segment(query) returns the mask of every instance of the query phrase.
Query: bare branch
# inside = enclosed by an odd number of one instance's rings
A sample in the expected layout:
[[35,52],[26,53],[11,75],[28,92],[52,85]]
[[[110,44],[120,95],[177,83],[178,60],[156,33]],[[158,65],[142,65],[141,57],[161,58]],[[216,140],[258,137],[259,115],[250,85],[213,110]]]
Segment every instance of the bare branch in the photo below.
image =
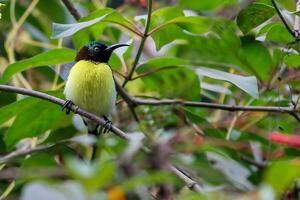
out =
[[62,0],[62,1],[68,10],[74,18],[78,21],[81,17],[79,13],[72,3],[71,4],[70,0]]
[[207,108],[224,110],[233,112],[234,111],[240,111],[261,112],[265,112],[282,113],[286,113],[290,114],[295,113],[300,113],[300,109],[298,107],[297,109],[293,107],[286,107],[266,106],[247,106],[231,105],[227,105],[212,103],[200,102],[186,101],[173,99],[157,100],[144,100],[136,98],[134,100],[137,105],[161,106],[166,105],[178,105],[190,107],[200,107]]
[[169,168],[169,170],[173,172],[175,174],[186,183],[186,184],[189,189],[199,193],[203,193],[204,192],[202,186],[181,170],[173,165],[170,165]]

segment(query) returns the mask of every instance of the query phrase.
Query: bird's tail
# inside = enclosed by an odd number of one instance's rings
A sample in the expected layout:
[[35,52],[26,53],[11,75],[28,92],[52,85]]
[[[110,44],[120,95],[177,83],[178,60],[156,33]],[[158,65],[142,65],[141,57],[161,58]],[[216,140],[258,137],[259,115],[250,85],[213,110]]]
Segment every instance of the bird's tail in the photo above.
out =
[[[89,136],[90,135],[92,135],[96,137],[98,136],[98,129],[99,125],[95,123],[94,122],[84,118],[83,121],[86,126],[87,126]],[[92,145],[91,158],[91,160],[94,160],[96,156],[97,149],[97,145],[96,143]]]

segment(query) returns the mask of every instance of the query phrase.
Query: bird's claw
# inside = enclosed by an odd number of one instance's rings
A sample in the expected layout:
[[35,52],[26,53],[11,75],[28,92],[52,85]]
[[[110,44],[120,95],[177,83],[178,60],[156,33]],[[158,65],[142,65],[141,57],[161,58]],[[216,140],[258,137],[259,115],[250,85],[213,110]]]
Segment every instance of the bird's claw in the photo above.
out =
[[104,128],[103,133],[109,133],[111,131],[112,123],[107,117],[104,117],[104,118],[106,121],[104,125],[103,126]]
[[71,109],[74,104],[71,100],[66,100],[64,104],[63,105],[62,110],[63,112],[65,108],[66,110],[66,114],[70,114]]

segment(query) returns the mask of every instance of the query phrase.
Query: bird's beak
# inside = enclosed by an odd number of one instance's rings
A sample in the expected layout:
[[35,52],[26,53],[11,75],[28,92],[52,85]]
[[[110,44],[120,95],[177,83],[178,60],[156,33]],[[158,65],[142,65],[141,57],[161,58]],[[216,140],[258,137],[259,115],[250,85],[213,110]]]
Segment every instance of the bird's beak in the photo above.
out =
[[111,54],[115,49],[126,46],[130,46],[127,44],[116,44],[114,45],[108,46],[105,50],[106,53]]

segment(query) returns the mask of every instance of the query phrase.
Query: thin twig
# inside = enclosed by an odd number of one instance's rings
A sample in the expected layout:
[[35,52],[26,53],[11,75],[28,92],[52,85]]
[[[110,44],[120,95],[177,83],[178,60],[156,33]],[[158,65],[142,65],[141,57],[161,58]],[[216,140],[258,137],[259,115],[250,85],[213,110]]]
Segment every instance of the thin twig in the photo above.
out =
[[282,14],[275,1],[276,0],[271,0],[273,5],[281,20],[284,24],[289,33],[294,37],[295,37],[294,31],[290,28],[288,24]]
[[267,167],[267,164],[263,162],[258,162],[254,160],[253,160],[250,158],[242,155],[241,154],[240,159],[250,164],[255,166],[260,169],[263,169]]
[[39,151],[46,150],[56,145],[57,144],[46,144],[48,145],[44,145],[33,148],[29,148],[17,150],[6,155],[2,157],[0,157],[0,163],[4,163],[9,161],[13,159],[14,158],[21,156],[26,155]]
[[179,66],[167,66],[163,67],[147,71],[147,72],[140,74],[132,78],[131,79],[131,80],[135,80],[143,77],[148,76],[163,70],[171,69],[175,68],[179,68]]
[[72,3],[68,0],[62,0],[62,1],[68,10],[74,18],[78,21],[81,17],[79,13]]
[[127,77],[124,81],[122,85],[122,87],[126,87],[125,86],[129,80],[131,80],[133,74],[137,66],[141,55],[144,48],[145,42],[148,36],[148,32],[150,27],[151,18],[152,8],[152,0],[148,0],[148,6],[147,19],[145,28],[143,36],[141,40],[140,45],[138,49],[138,51],[135,58],[132,68],[131,68]]
[[134,100],[137,105],[161,106],[166,105],[178,105],[190,107],[200,107],[207,108],[224,110],[229,111],[242,111],[259,112],[263,112],[284,113],[289,113],[287,114],[295,113],[299,113],[300,109],[295,109],[292,107],[286,107],[266,106],[246,106],[232,105],[228,105],[213,103],[200,102],[186,101],[173,99],[157,100],[144,100],[136,98]]
[[170,167],[169,165],[169,170],[171,171],[184,181],[189,189],[199,193],[204,193],[203,188],[200,184],[195,181],[189,176],[184,172],[178,168],[173,165],[171,165]]

